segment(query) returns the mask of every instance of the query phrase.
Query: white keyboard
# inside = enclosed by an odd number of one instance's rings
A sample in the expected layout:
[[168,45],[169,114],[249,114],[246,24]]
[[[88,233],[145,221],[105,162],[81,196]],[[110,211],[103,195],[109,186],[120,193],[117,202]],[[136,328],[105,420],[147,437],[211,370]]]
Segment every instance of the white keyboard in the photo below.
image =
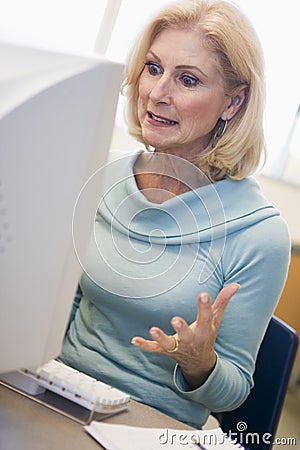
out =
[[118,412],[126,408],[130,400],[130,396],[123,392],[91,377],[55,360],[52,360],[33,371],[31,370],[22,371],[28,376],[36,381],[39,385],[92,411],[100,413],[113,413]]

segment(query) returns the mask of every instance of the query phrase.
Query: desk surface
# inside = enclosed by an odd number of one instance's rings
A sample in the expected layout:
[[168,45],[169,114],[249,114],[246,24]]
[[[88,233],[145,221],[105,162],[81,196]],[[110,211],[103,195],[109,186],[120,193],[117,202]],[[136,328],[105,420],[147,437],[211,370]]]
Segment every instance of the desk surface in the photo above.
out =
[[[27,398],[0,385],[0,450],[97,450],[102,448],[99,444],[94,441],[84,430],[83,426]],[[132,401],[126,411],[125,411],[104,420],[110,423],[124,424],[137,426],[165,428],[186,429],[191,429],[188,426],[169,417],[150,407]]]

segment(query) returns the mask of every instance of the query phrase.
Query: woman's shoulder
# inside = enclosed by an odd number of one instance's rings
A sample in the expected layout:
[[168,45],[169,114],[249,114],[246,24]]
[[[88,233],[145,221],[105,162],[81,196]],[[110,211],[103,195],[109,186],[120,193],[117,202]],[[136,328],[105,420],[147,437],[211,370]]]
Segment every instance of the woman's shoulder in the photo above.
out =
[[288,259],[291,251],[291,239],[288,226],[285,220],[279,213],[272,215],[263,217],[262,219],[254,222],[249,226],[239,230],[238,232],[228,236],[226,241],[227,245],[227,250],[232,257],[236,250],[238,250],[238,254],[248,254],[254,260],[265,259],[269,258],[277,261],[279,264],[282,259]]

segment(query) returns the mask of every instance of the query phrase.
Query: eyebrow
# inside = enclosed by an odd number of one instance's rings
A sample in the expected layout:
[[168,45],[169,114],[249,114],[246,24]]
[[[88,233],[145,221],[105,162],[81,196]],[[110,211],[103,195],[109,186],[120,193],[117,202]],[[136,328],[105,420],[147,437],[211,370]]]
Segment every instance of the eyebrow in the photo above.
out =
[[[187,70],[193,69],[198,71],[206,78],[208,78],[207,74],[206,74],[198,67],[194,65],[189,65],[183,64],[185,65],[178,65],[174,68],[178,69],[182,69]],[[154,58],[160,63],[161,63],[161,59],[151,50],[150,49],[148,53],[151,53]]]

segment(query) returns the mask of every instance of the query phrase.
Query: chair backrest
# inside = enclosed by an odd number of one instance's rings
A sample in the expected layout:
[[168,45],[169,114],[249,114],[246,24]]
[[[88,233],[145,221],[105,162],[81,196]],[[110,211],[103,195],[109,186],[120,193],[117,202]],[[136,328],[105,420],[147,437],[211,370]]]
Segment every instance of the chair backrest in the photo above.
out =
[[234,411],[225,412],[217,415],[220,421],[220,425],[224,432],[231,434],[239,443],[252,450],[268,450],[272,448],[280,417],[298,345],[298,337],[296,331],[281,320],[273,316],[269,324],[258,354],[254,376],[254,386],[245,402]]

